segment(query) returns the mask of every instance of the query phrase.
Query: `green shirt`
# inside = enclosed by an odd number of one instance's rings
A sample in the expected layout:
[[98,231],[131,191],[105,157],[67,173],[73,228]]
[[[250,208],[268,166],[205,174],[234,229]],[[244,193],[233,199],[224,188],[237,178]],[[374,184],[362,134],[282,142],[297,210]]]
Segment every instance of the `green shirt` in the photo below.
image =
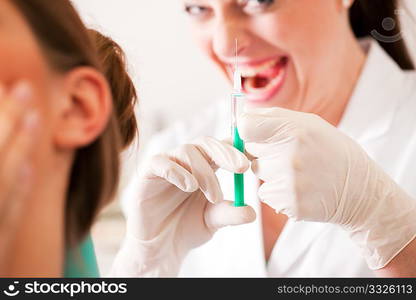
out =
[[96,278],[100,276],[93,243],[91,238],[89,235],[77,248],[73,249],[69,249],[66,254],[65,268],[64,273],[64,277],[69,278],[80,278],[92,277]]

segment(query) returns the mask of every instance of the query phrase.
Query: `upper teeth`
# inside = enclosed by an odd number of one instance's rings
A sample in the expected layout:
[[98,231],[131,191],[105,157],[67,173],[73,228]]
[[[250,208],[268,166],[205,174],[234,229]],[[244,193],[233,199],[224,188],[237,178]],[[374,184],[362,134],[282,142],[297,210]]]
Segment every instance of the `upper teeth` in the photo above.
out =
[[253,77],[257,75],[257,74],[270,68],[274,66],[280,60],[278,59],[273,59],[275,60],[270,60],[258,66],[254,67],[239,67],[240,72],[243,78],[244,77]]

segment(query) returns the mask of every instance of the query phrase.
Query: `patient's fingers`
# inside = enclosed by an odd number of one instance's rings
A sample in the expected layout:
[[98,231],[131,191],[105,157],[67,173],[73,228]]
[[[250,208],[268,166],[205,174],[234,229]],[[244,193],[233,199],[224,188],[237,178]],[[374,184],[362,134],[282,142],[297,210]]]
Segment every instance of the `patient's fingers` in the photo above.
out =
[[[31,166],[31,155],[36,147],[36,139],[39,131],[38,124],[38,115],[33,109],[30,103],[31,99],[31,89],[28,83],[20,82],[7,94],[4,89],[0,84],[0,262],[4,261],[10,251],[12,251],[12,239],[22,217],[24,204],[30,195],[32,188],[33,170]],[[0,272],[3,274],[5,266],[0,264]]]

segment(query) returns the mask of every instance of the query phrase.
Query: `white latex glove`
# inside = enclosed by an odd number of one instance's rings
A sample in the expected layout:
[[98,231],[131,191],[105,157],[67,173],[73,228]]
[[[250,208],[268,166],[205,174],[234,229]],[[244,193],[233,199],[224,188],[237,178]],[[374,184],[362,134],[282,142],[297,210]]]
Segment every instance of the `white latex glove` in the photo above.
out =
[[186,144],[174,151],[152,157],[140,178],[135,198],[130,200],[127,221],[127,232],[125,241],[115,260],[111,274],[113,276],[174,276],[178,273],[182,260],[191,249],[201,245],[209,240],[217,229],[229,225],[235,225],[247,223],[254,221],[256,216],[255,211],[250,207],[234,207],[231,201],[225,201],[214,171],[219,167],[234,173],[241,173],[249,169],[249,161],[243,154],[228,144],[208,137],[201,139],[193,144]]
[[378,269],[384,267],[416,236],[416,202],[405,193],[353,140],[316,115],[276,108],[250,110],[239,119],[240,136],[245,140],[248,154],[253,156],[252,169],[256,176],[264,182],[259,189],[258,194],[259,198],[277,211],[297,220],[324,222],[339,224],[349,232],[352,239],[361,249],[370,269]]

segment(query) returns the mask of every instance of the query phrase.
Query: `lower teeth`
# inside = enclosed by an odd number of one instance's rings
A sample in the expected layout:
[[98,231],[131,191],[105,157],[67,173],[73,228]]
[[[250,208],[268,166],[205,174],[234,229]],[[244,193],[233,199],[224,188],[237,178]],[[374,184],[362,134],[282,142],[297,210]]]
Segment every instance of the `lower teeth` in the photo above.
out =
[[266,91],[269,87],[274,85],[281,80],[282,75],[283,77],[284,70],[282,70],[276,77],[271,80],[270,80],[266,78],[256,77],[246,78],[244,84],[244,86],[247,92],[260,93]]

